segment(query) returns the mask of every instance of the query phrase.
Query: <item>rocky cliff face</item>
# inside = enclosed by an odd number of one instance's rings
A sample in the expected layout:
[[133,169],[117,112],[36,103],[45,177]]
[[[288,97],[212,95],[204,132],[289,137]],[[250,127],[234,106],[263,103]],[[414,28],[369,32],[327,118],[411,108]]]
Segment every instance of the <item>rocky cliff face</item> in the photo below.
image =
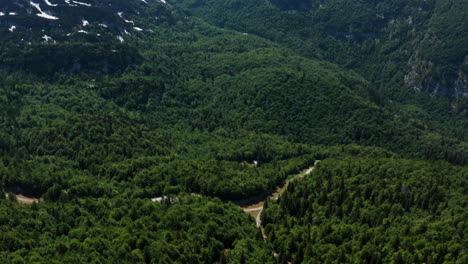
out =
[[460,0],[453,0],[451,1],[436,1],[432,10],[431,16],[418,26],[413,29],[416,33],[409,41],[412,52],[408,62],[409,69],[405,77],[405,83],[419,91],[432,93],[441,96],[453,97],[468,96],[468,83],[467,79],[468,69],[468,34],[465,32],[468,27],[468,23],[465,17],[468,11],[468,5]]
[[468,96],[468,79],[465,70],[467,66],[467,60],[468,56],[466,56],[464,62],[456,68],[458,68],[456,72],[446,72],[444,69],[444,65],[437,64],[416,54],[410,58],[408,62],[409,72],[405,75],[404,80],[406,84],[421,92],[426,92],[433,93],[439,96],[453,97]]

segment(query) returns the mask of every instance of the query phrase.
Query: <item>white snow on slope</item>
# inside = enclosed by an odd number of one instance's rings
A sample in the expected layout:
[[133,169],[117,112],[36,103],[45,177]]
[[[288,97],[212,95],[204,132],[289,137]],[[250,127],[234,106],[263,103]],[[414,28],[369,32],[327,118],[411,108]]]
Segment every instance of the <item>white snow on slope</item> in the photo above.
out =
[[73,3],[85,6],[91,7],[93,5],[90,4],[77,1],[72,1]]
[[70,6],[75,6],[77,5],[73,5],[71,2],[71,0],[64,0],[65,2],[66,3]]
[[132,21],[124,19],[123,14],[123,12],[119,12],[116,14],[124,20],[124,22],[132,24],[135,24],[134,21]]
[[45,3],[49,6],[57,6],[57,4],[53,4],[48,0],[44,0]]
[[15,27],[14,25],[10,27],[9,30],[11,32],[12,32],[16,29],[16,25]]
[[30,4],[37,9],[40,13],[35,15],[38,15],[36,16],[42,17],[47,19],[56,20],[60,18],[53,16],[52,16],[46,13],[41,9],[39,4],[37,3],[35,3],[31,1]]
[[51,41],[52,39],[50,36],[45,35],[42,37],[47,43],[50,39]]

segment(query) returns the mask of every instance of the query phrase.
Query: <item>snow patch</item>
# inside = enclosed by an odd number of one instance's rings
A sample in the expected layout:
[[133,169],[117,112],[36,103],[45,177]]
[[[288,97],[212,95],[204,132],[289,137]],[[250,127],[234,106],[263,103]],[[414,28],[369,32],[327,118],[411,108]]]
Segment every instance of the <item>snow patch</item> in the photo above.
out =
[[49,36],[45,35],[41,38],[44,39],[47,43],[50,39],[51,40],[53,39]]
[[35,3],[31,1],[30,4],[37,9],[40,13],[35,15],[37,15],[37,16],[52,20],[56,20],[60,18],[53,16],[52,16],[46,13],[41,9],[39,4],[37,3]]
[[4,16],[5,14],[6,13],[0,12],[0,16]]
[[73,4],[72,5],[71,1],[72,0],[64,0],[65,2],[66,3],[70,6],[77,6]]
[[141,31],[140,32],[144,30],[138,27],[132,27],[137,31]]
[[90,24],[89,23],[88,21],[83,19],[82,22],[82,26],[86,26]]
[[14,25],[10,27],[9,30],[11,32],[12,32],[16,29],[16,25],[15,27]]
[[121,18],[127,23],[135,24],[134,21],[132,21],[124,19],[123,14],[123,12],[118,12],[117,15]]
[[57,6],[57,4],[53,4],[48,0],[44,0],[45,3],[49,6]]
[[121,41],[119,42],[124,42],[124,40],[122,36],[117,36],[117,39]]
[[91,7],[93,5],[90,4],[77,1],[71,1],[74,3],[80,5]]
[[37,16],[48,19],[53,20],[57,20],[60,18],[53,16],[49,15],[45,13],[40,13],[42,14],[37,14]]

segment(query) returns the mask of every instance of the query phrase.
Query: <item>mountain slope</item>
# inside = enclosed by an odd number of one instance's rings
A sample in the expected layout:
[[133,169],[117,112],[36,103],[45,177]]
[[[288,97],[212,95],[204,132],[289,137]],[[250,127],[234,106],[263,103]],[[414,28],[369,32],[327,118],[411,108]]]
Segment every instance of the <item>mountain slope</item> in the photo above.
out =
[[[467,39],[466,32],[467,24],[464,18],[468,11],[467,7],[463,0],[441,1],[356,1],[338,0],[316,1],[305,0],[299,1],[253,1],[249,0],[233,1],[209,1],[180,0],[175,2],[185,7],[188,11],[218,26],[256,34],[278,42],[284,43],[305,55],[327,60],[357,70],[370,80],[380,82],[384,85],[390,81],[393,91],[398,86],[406,85],[414,89],[443,96],[456,97],[467,95],[466,60],[468,53],[466,46]],[[290,8],[299,10],[291,13]]]
[[[81,0],[16,0],[0,3],[0,209],[0,258],[6,263],[52,262],[213,263],[276,263],[299,262],[308,257],[314,261],[343,260],[395,262],[439,262],[465,256],[461,245],[459,214],[467,207],[462,198],[468,157],[466,100],[434,97],[396,85],[404,81],[407,54],[400,49],[400,40],[394,43],[384,42],[387,21],[371,15],[373,6],[406,16],[406,6],[397,1],[313,1],[273,2],[286,12],[266,2],[244,0],[232,1]],[[269,240],[264,241],[253,220],[230,201],[257,200],[318,160],[324,165],[298,185],[293,184],[277,202],[269,202],[264,217]],[[333,231],[333,223],[341,223],[335,218],[350,210],[362,218],[358,228],[345,226],[343,233]],[[424,1],[421,13],[413,22],[434,18],[432,2]],[[414,36],[406,22],[395,22],[399,30],[392,31],[392,39],[407,33],[410,40]],[[408,227],[408,223],[415,224],[416,234],[405,232],[400,240],[387,241],[387,236]],[[41,203],[19,205],[15,199],[21,195],[33,198]],[[379,216],[389,217],[403,216],[405,221],[396,220],[394,226],[381,222]],[[383,201],[381,215],[366,205]],[[345,202],[356,201],[357,206],[334,206],[355,191]],[[334,5],[340,4],[357,11],[350,16]],[[309,216],[320,218],[311,230]],[[434,233],[425,231],[433,224],[441,229]],[[315,23],[314,12],[320,13],[322,24]],[[379,255],[372,254],[383,248],[389,251]],[[360,237],[346,237],[350,230]],[[411,11],[417,2],[408,3]]]
[[[156,7],[162,6],[178,22],[156,25],[157,30],[128,36],[123,44],[116,39],[106,43],[81,42],[45,43],[33,44],[23,52],[25,61],[11,57],[7,60],[24,66],[0,76],[2,107],[2,148],[4,184],[10,186],[20,185],[39,195],[45,194],[57,181],[62,189],[80,196],[98,197],[103,194],[111,196],[126,189],[145,189],[138,196],[161,195],[165,192],[189,191],[236,200],[273,187],[288,175],[307,166],[317,152],[311,145],[359,144],[365,146],[378,146],[409,158],[444,159],[457,164],[467,164],[466,142],[406,113],[381,107],[370,83],[355,73],[346,71],[332,64],[300,57],[293,51],[254,35],[219,29],[196,19],[185,17],[181,11],[170,11],[171,7],[155,3]],[[252,170],[240,167],[239,162],[257,160],[266,166]],[[106,53],[106,45],[121,49],[115,57]],[[56,55],[40,57],[43,51],[53,50]],[[114,72],[99,70],[112,63]],[[141,16],[141,22],[153,17]],[[74,57],[85,60],[72,63]]]
[[176,22],[169,8],[165,3],[153,0],[148,2],[140,1],[120,1],[90,0],[85,2],[71,1],[16,0],[0,3],[0,31],[1,35],[0,54],[0,69],[8,71],[16,71],[21,70],[43,75],[58,72],[64,73],[93,72],[113,73],[117,71],[123,71],[128,67],[133,67],[141,62],[141,58],[136,50],[127,46],[124,40],[138,34],[150,34],[159,24]]
[[467,225],[462,219],[466,219],[467,169],[443,163],[432,164],[418,161],[395,159],[362,159],[361,158],[331,159],[320,163],[317,169],[308,177],[289,185],[288,191],[276,201],[269,201],[262,215],[262,221],[267,235],[278,254],[279,263],[327,263],[331,262],[348,263],[372,262],[377,263],[464,263],[468,258],[468,254],[463,246],[466,242]]

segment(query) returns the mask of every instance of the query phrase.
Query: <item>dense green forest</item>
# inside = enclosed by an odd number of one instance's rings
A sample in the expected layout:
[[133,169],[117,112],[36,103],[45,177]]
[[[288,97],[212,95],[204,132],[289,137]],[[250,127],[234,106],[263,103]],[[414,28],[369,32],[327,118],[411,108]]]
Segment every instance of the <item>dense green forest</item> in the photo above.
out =
[[[85,0],[81,2],[37,1],[45,14],[59,19],[43,19],[30,1],[16,0],[0,4],[0,263],[215,263],[466,263],[466,218],[468,147],[468,102],[461,80],[466,72],[466,26],[463,14],[467,7],[460,1],[344,1],[276,1],[226,0],[131,1]],[[292,183],[278,201],[269,200],[261,216],[268,240],[264,241],[252,218],[234,204],[267,193],[310,166],[320,159],[314,173]],[[38,204],[19,204],[16,195],[42,199]],[[150,201],[158,196],[162,202]]]
[[[148,195],[161,194],[167,185],[181,186],[182,190],[235,199],[271,188],[285,176],[309,165],[288,165],[297,163],[293,158],[312,154],[311,145],[357,144],[382,147],[406,157],[434,159],[444,159],[456,164],[467,164],[466,142],[428,125],[404,112],[394,112],[378,106],[369,99],[369,84],[357,75],[343,71],[336,66],[295,56],[290,52],[258,38],[232,33],[226,36],[218,35],[190,41],[190,45],[174,43],[167,49],[148,50],[143,57],[152,57],[132,72],[110,78],[102,76],[94,79],[61,76],[58,81],[42,80],[33,75],[13,74],[0,77],[5,110],[3,116],[5,130],[2,134],[4,149],[3,181],[8,185],[23,185],[38,194],[43,194],[54,184],[74,187],[78,195],[100,196],[77,183],[99,187],[92,181],[97,181],[110,188],[131,181],[152,190]],[[257,169],[242,168],[240,162],[257,160],[264,164]],[[230,44],[231,52],[223,52]],[[182,32],[180,38],[189,33]]]
[[212,263],[216,261],[238,262],[242,258],[250,263],[273,263],[269,248],[261,239],[260,232],[241,211],[232,204],[223,204],[218,200],[213,200],[188,196],[179,197],[175,202],[169,199],[161,203],[155,203],[148,200],[134,200],[124,196],[111,199],[95,199],[77,200],[67,203],[41,203],[26,207],[19,205],[14,202],[0,199],[0,208],[2,212],[0,219],[0,258],[3,263]]
[[[468,54],[466,29],[468,25],[465,18],[468,11],[468,7],[463,0],[412,1],[399,0],[383,1],[366,0],[362,1],[332,0],[319,1],[307,0],[282,0],[266,1],[244,0],[176,0],[182,6],[191,14],[220,27],[257,35],[282,44],[306,57],[333,62],[344,68],[356,71],[372,83],[371,97],[376,104],[398,109],[411,114],[431,125],[447,129],[446,133],[452,133],[455,128],[452,122],[457,122],[463,129],[455,133],[466,135],[467,121],[466,110],[467,78],[466,55]],[[448,97],[455,96],[457,100],[447,100],[431,97],[430,92]],[[425,91],[430,94],[421,93],[416,91]]]
[[288,190],[278,201],[269,201],[262,215],[262,220],[269,240],[278,254],[279,263],[365,263],[464,263],[468,260],[467,237],[468,227],[466,223],[468,194],[467,183],[468,169],[441,162],[432,163],[412,160],[350,157],[342,159],[329,159],[321,162],[316,170],[307,178],[289,185]]

